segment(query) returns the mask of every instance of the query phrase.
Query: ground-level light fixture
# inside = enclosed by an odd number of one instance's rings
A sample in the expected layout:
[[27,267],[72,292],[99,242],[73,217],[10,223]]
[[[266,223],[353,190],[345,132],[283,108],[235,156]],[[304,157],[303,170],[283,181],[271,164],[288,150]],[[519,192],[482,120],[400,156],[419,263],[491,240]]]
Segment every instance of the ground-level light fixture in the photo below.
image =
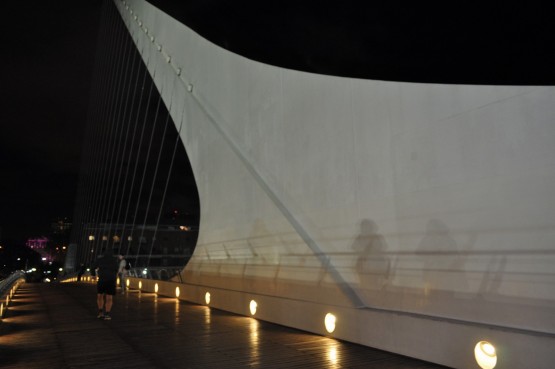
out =
[[255,315],[256,314],[258,305],[256,301],[255,300],[251,300],[249,306],[249,308],[251,315]]
[[158,283],[155,283],[154,290],[155,293],[158,293],[159,288]]
[[206,292],[205,295],[205,301],[207,305],[209,305],[211,300],[211,294],[208,292]]
[[180,295],[180,288],[178,287],[176,287],[175,291],[175,295],[178,299]]
[[142,281],[139,281],[138,287],[140,291],[142,288]]
[[486,341],[481,341],[476,344],[474,351],[475,358],[479,366],[483,369],[492,369],[496,366],[497,360],[497,356],[495,348],[492,344]]
[[336,319],[335,315],[331,314],[332,313],[327,313],[324,321],[325,327],[328,333],[332,333],[335,330],[336,326]]

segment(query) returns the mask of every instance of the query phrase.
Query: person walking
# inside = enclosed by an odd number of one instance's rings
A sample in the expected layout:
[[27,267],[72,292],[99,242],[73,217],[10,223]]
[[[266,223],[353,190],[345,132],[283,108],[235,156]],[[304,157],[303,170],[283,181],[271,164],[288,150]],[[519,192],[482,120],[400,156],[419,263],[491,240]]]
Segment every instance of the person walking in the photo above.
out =
[[127,267],[127,262],[124,258],[124,256],[120,254],[119,256],[118,254],[119,264],[118,273],[121,291],[122,294],[126,293],[125,292],[125,277],[127,276],[127,272],[128,268]]
[[84,273],[85,273],[86,269],[84,263],[81,263],[80,266],[80,268],[78,272],[77,281],[80,282]]
[[103,255],[96,260],[91,269],[91,273],[98,275],[97,288],[97,299],[98,313],[97,318],[107,320],[111,320],[111,316],[110,314],[113,304],[113,297],[116,292],[116,282],[119,264],[117,259],[114,257],[112,248],[107,248]]

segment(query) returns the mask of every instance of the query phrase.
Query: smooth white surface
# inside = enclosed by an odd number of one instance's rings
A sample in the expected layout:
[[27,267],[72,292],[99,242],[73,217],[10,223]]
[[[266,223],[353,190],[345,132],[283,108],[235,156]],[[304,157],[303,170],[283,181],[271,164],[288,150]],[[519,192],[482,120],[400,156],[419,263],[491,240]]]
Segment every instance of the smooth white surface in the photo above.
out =
[[274,308],[272,314],[263,314],[264,297],[285,310],[292,304],[306,311],[338,309],[345,313],[334,336],[455,367],[471,367],[474,345],[483,338],[507,348],[498,352],[503,368],[523,368],[519,358],[507,362],[503,355],[533,357],[535,369],[550,367],[555,333],[555,150],[555,87],[526,86],[476,86],[399,83],[331,77],[282,69],[251,61],[215,46],[142,0],[127,1],[137,21],[115,0],[148,67],[178,127],[190,159],[200,195],[201,219],[198,246],[182,276],[192,290],[199,286],[198,302],[209,287],[225,290],[230,302],[218,306],[236,312],[248,296],[255,295],[261,309],[256,317],[316,332],[322,332],[322,317],[313,325],[302,318],[284,318],[284,312]]

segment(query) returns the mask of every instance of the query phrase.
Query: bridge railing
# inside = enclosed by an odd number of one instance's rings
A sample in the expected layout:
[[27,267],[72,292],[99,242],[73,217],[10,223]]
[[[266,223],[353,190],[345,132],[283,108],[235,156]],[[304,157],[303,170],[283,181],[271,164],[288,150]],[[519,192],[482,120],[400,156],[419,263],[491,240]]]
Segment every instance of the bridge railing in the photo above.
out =
[[6,278],[0,281],[0,319],[2,319],[7,308],[10,302],[12,297],[19,285],[25,281],[25,275],[23,271],[16,271]]
[[145,268],[133,268],[129,271],[128,275],[131,277],[158,280],[163,281],[167,281],[174,277],[178,277],[180,282],[183,282],[181,278],[181,272],[183,269],[183,267],[149,267]]

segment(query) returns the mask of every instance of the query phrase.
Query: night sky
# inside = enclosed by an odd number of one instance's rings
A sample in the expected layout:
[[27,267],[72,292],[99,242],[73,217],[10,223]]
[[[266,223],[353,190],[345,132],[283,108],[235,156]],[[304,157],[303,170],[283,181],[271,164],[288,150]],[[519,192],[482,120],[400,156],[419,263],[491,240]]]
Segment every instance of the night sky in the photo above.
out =
[[72,217],[80,163],[81,153],[99,22],[102,0],[71,1],[67,0],[28,0],[3,3],[1,79],[0,168],[0,240],[4,243],[23,243],[27,237],[46,235],[50,232],[50,223],[58,217]]

